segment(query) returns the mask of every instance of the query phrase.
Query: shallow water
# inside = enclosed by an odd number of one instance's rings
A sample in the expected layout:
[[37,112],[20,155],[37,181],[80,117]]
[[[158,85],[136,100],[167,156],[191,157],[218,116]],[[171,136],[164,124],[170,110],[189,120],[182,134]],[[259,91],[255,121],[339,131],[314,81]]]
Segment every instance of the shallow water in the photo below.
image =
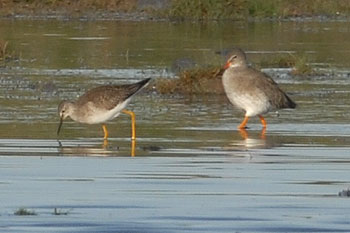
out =
[[[105,22],[5,21],[0,22],[0,35],[10,43],[15,55],[20,55],[18,61],[13,61],[0,69],[0,200],[0,232],[350,232],[349,198],[339,197],[338,193],[349,188],[350,139],[349,112],[350,94],[349,66],[348,23],[261,23],[251,24],[235,23],[202,25],[192,24]],[[251,61],[258,61],[264,57],[287,51],[296,52],[302,50],[311,54],[315,63],[322,64],[323,74],[311,77],[290,77],[288,69],[265,69],[298,104],[297,110],[285,110],[267,115],[268,129],[263,133],[258,119],[250,119],[248,132],[240,132],[235,129],[242,119],[242,113],[234,109],[227,101],[224,95],[186,96],[164,96],[144,91],[134,98],[129,106],[137,115],[137,140],[134,146],[130,140],[130,116],[123,115],[108,123],[110,138],[107,145],[103,142],[101,125],[89,126],[65,121],[59,139],[56,134],[58,124],[57,107],[60,100],[75,98],[89,88],[106,83],[128,83],[148,77],[174,76],[169,70],[176,59],[189,57],[201,65],[221,63],[223,58],[214,52],[235,45],[246,48]],[[17,216],[13,213],[21,207],[36,211],[36,216]],[[61,215],[53,215],[55,207]]]

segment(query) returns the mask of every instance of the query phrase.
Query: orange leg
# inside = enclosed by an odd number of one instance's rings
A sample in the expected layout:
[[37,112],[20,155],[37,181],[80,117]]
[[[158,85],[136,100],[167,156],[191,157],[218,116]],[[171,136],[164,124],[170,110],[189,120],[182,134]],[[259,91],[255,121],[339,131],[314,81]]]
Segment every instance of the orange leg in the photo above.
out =
[[245,116],[245,118],[244,119],[238,127],[238,129],[245,129],[246,127],[246,125],[249,119],[249,117]]
[[246,130],[247,129],[242,128],[240,129],[239,130],[239,131],[241,135],[241,136],[244,140],[248,139],[248,134]]
[[267,124],[264,118],[260,115],[259,116],[259,117],[263,126],[263,128],[266,128],[267,126]]
[[102,125],[102,126],[104,133],[104,139],[107,140],[108,136],[108,132],[107,128],[105,124]]
[[134,140],[136,139],[136,129],[135,125],[136,125],[135,117],[135,113],[131,111],[125,110],[125,108],[122,112],[127,114],[131,116],[131,120],[132,134],[131,139]]
[[266,128],[264,127],[261,132],[261,137],[260,138],[264,140],[266,140],[266,134],[265,136],[266,130]]

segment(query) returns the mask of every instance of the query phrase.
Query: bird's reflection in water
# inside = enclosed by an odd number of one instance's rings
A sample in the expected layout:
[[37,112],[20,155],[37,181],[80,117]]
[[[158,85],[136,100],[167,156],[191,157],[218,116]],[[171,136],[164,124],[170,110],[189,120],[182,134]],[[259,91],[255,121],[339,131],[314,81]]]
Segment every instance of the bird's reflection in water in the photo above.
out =
[[[80,141],[73,141],[75,142],[70,141],[65,144],[70,144],[68,145],[63,145],[61,141],[58,140],[59,145],[58,150],[59,154],[65,156],[90,156],[99,157],[118,156],[125,155],[125,153],[121,154],[122,153],[120,150],[119,146],[113,146],[108,140],[104,140],[102,144],[98,146],[97,144],[87,143],[83,143]],[[135,140],[131,140],[130,145],[130,156],[133,157],[135,156],[136,141]]]
[[[249,139],[248,133],[246,129],[239,129],[240,134],[241,136],[244,140]],[[260,134],[260,139],[265,140],[266,140],[266,128],[262,128],[262,130]]]
[[269,144],[266,135],[266,128],[263,128],[262,131],[257,134],[256,132],[249,132],[245,129],[239,129],[239,134],[241,139],[233,141],[232,145],[237,146],[243,147],[246,149],[255,149],[270,148],[272,145]]
[[[135,150],[136,144],[136,140],[132,139],[130,145],[130,156],[133,157],[135,156]],[[104,139],[104,142],[102,148],[107,150],[109,148],[108,145],[108,139]]]

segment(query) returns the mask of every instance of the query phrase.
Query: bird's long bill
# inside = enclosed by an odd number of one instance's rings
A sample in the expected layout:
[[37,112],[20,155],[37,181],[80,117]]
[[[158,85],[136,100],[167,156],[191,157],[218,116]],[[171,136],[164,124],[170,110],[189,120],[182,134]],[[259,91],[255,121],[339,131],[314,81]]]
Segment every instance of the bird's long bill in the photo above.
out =
[[61,117],[60,120],[57,132],[57,134],[58,136],[63,123],[63,117]]

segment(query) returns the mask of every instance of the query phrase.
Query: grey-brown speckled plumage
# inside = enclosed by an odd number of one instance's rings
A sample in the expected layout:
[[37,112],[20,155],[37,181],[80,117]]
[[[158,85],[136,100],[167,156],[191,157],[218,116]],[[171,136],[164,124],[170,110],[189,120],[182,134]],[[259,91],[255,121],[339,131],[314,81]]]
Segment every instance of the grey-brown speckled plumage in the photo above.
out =
[[[91,124],[100,123],[104,122],[113,118],[117,116],[122,109],[126,106],[129,101],[131,96],[137,93],[144,85],[148,83],[150,79],[146,79],[134,84],[120,85],[109,85],[97,87],[90,90],[81,96],[74,102],[70,101],[64,101],[59,105],[58,112],[61,114],[65,107],[68,109],[64,112],[68,115],[74,120],[79,122]],[[113,111],[117,106],[122,106],[118,110],[116,109],[115,113],[108,117],[109,116],[104,117],[105,113]]]
[[90,90],[78,98],[74,103],[78,106],[84,106],[89,102],[93,104],[95,108],[106,110],[111,110],[119,104],[127,100],[146,84],[150,79],[146,79],[134,84],[120,85],[110,85],[97,87]]
[[[248,95],[252,97],[257,99],[257,101],[266,101],[265,105],[270,105],[269,109],[295,108],[295,104],[279,87],[270,77],[265,74],[258,71],[250,67],[242,68],[236,67],[238,68],[228,69],[224,74],[224,85],[226,93],[234,93],[235,96],[243,96]],[[228,99],[235,104],[235,97]],[[240,108],[245,109],[245,106],[239,105]]]
[[230,57],[227,62],[222,80],[225,91],[231,103],[241,109],[245,110],[247,117],[255,116],[264,114],[272,110],[287,108],[295,108],[296,104],[282,91],[274,80],[265,74],[248,66],[245,54],[241,49],[237,49],[232,52]]
[[103,123],[116,117],[120,114],[120,113],[126,106],[129,102],[132,96],[145,86],[150,80],[150,78],[133,84],[119,85],[109,85],[97,87],[90,90],[81,96],[75,101],[62,101],[58,108],[59,115],[61,120],[57,133],[59,133],[62,123],[65,118],[69,116],[75,121],[83,123],[92,124]]

